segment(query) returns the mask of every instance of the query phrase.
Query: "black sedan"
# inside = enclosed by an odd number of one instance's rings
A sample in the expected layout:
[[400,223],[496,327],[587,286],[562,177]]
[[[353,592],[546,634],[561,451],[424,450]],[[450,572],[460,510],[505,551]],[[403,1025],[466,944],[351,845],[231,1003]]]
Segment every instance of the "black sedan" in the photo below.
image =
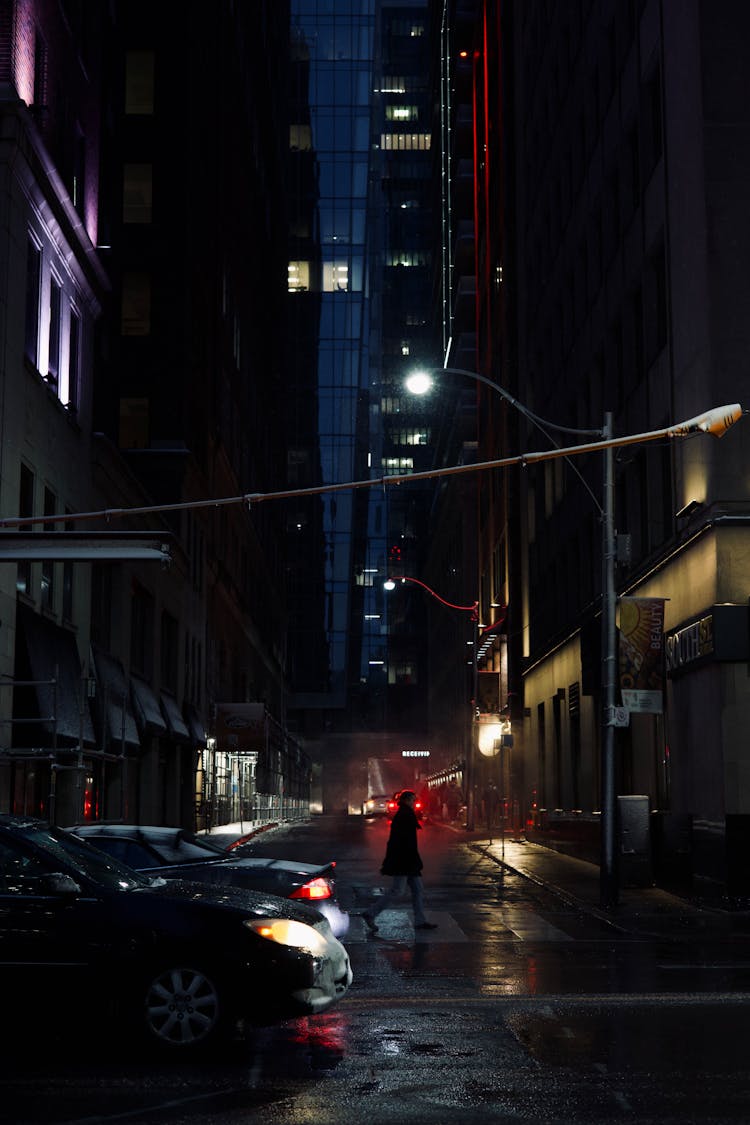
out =
[[145,877],[67,832],[34,819],[0,815],[0,972],[7,1023],[11,1012],[39,1014],[42,1022],[95,1013],[103,1036],[120,1031],[140,1033],[151,1043],[183,1052],[208,1045],[242,1021],[254,1025],[323,1012],[346,994],[352,979],[348,956],[323,917],[308,905],[233,887]]
[[249,857],[237,850],[226,850],[204,837],[199,837],[180,828],[99,823],[75,826],[71,831],[117,859],[142,872],[171,879],[182,878],[215,884],[237,886],[308,903],[313,906],[327,918],[334,934],[339,937],[347,932],[350,917],[338,905],[335,890],[335,862],[319,865],[275,859]]

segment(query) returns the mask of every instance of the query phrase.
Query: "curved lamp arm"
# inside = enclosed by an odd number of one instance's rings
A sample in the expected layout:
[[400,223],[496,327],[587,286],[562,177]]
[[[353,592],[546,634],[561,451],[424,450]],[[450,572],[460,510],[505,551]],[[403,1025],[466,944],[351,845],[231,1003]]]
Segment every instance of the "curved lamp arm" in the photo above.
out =
[[385,589],[390,591],[394,589],[397,581],[403,583],[408,582],[413,583],[421,587],[428,592],[431,596],[444,605],[450,608],[471,613],[472,615],[472,620],[478,620],[478,600],[470,605],[460,605],[450,602],[443,598],[425,583],[418,579],[407,576],[399,576],[396,578],[388,576],[384,584]]

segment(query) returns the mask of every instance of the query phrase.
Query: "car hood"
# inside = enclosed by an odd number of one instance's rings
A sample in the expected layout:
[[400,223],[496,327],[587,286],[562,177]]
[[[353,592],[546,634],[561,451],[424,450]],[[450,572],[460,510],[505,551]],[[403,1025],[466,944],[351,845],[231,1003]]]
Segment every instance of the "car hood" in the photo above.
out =
[[230,885],[202,883],[181,879],[165,879],[161,877],[154,877],[148,886],[138,888],[129,893],[145,896],[152,896],[180,903],[222,908],[231,913],[251,914],[257,917],[281,917],[315,925],[321,922],[322,915],[312,907],[287,899]]

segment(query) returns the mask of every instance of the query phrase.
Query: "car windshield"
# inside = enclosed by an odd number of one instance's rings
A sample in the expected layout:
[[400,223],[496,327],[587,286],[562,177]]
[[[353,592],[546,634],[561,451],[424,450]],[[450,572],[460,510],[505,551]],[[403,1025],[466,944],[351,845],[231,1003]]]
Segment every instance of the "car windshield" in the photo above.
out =
[[64,831],[51,826],[29,825],[23,834],[37,847],[43,850],[53,862],[61,862],[68,871],[72,868],[79,874],[109,889],[122,890],[151,886],[154,881],[101,852],[86,842]]
[[221,858],[228,858],[226,851],[219,846],[199,838],[187,832],[182,832],[166,840],[157,838],[149,838],[149,842],[152,848],[164,859],[165,863],[181,863],[198,862]]

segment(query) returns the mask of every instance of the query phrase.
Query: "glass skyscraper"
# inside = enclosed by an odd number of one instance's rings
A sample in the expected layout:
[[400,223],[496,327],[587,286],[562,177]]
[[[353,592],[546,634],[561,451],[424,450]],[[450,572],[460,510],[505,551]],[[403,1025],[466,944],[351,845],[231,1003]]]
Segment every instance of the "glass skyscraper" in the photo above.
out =
[[[409,366],[426,355],[432,285],[430,198],[431,144],[427,3],[390,3],[385,0],[292,0],[293,81],[290,140],[293,177],[290,222],[289,286],[291,311],[290,482],[298,488],[409,473],[426,466],[429,425],[404,401],[400,383]],[[389,607],[382,583],[389,571],[418,566],[419,523],[427,517],[423,492],[379,487],[329,492],[290,507],[290,710],[308,734],[382,734],[401,728],[414,732],[424,719],[415,701],[425,653],[420,608]]]

